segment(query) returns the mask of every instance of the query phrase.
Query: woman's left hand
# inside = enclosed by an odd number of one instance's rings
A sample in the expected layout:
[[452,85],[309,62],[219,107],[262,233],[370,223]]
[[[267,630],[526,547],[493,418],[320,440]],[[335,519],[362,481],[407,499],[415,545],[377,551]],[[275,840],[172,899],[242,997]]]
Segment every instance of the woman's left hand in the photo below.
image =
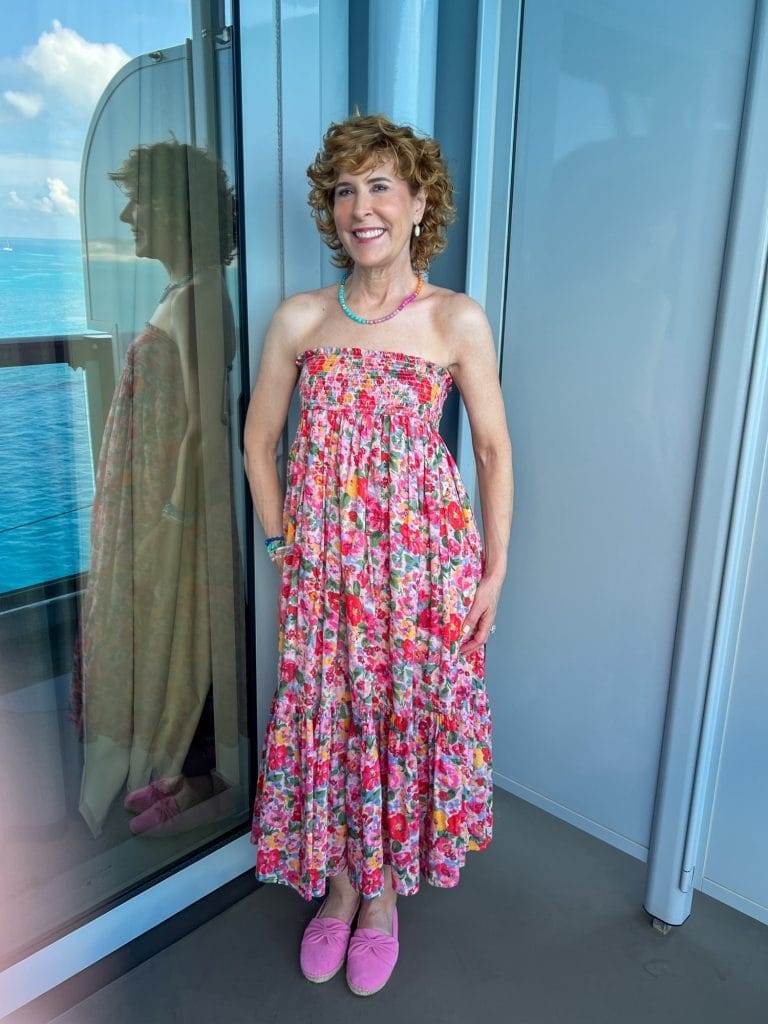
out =
[[462,654],[468,655],[479,649],[486,643],[496,616],[496,611],[502,586],[502,582],[490,577],[483,577],[478,584],[472,606],[463,623],[462,638],[459,649]]

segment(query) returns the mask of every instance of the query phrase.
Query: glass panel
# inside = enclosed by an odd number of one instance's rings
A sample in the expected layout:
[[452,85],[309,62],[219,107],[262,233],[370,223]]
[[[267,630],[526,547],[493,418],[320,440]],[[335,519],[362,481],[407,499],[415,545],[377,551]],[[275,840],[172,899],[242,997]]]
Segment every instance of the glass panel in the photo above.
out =
[[3,797],[0,857],[0,966],[13,961],[249,820],[249,755],[245,715],[243,494],[238,411],[244,379],[239,340],[232,59],[230,30],[219,22],[231,5],[140,0],[125,4],[39,1],[6,11],[0,57],[0,341],[0,791]]

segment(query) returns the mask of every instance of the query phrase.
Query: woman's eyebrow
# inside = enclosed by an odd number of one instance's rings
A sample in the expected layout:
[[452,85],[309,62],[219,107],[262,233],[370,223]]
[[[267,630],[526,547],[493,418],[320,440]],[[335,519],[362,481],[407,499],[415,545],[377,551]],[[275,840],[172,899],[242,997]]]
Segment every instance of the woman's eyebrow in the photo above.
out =
[[[368,179],[366,183],[372,183],[382,181],[390,182],[392,179],[384,176],[381,176]],[[345,179],[343,179],[336,183],[336,189],[342,185],[350,185],[353,183]]]

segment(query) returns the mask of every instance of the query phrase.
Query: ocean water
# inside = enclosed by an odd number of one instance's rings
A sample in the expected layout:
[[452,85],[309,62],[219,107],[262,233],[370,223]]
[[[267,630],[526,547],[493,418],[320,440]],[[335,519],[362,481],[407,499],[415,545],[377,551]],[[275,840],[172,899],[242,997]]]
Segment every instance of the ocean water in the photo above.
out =
[[[17,337],[32,337],[55,333],[78,333],[86,330],[85,298],[80,240],[53,239],[14,239],[0,235],[0,338]],[[8,243],[12,248],[12,252],[3,251]]]
[[[35,366],[0,366],[0,594],[88,570],[90,511],[93,495],[93,465],[83,371],[59,364]],[[87,331],[80,241],[69,240],[0,238],[0,352],[4,339],[76,333]]]

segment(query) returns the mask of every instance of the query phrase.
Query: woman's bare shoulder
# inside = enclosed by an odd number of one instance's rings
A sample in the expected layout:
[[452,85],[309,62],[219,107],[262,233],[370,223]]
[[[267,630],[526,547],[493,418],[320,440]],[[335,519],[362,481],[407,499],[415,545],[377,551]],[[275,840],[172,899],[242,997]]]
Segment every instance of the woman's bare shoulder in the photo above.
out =
[[445,287],[435,287],[431,297],[433,305],[436,311],[436,320],[442,330],[449,330],[456,317],[465,315],[468,308],[477,303],[464,293]]
[[297,356],[302,351],[305,339],[312,336],[315,327],[322,313],[330,289],[322,288],[313,290],[297,292],[283,299],[273,314],[273,324],[278,325],[281,335],[285,337],[292,350],[293,355]]
[[445,295],[441,297],[440,311],[444,323],[449,330],[458,328],[462,330],[471,329],[484,329],[488,323],[486,314],[481,304],[466,293],[445,289]]
[[466,293],[445,289],[440,304],[440,314],[441,334],[451,353],[451,361],[458,371],[464,363],[476,361],[479,356],[486,358],[495,351],[492,332],[486,313],[482,305]]
[[296,292],[284,298],[275,311],[288,319],[296,319],[311,314],[319,305],[318,297],[327,289],[316,289],[316,290]]

